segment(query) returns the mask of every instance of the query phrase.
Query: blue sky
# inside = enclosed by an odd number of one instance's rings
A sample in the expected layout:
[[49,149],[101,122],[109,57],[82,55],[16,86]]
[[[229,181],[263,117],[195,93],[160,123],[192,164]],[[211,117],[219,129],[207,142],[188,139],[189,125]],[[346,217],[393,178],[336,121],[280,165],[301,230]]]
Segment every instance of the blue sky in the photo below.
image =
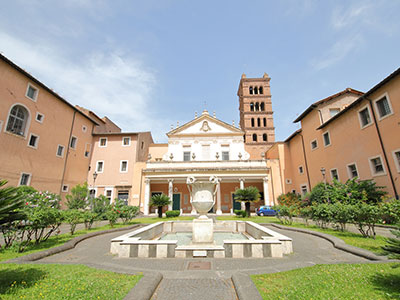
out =
[[238,124],[239,118],[237,90],[242,72],[248,77],[261,77],[265,71],[271,78],[271,89],[277,140],[283,140],[299,127],[291,122],[313,102],[349,87],[365,92],[400,66],[400,1],[299,1],[292,0],[274,1],[183,1],[166,0],[126,1],[79,0],[59,1],[53,0],[1,1],[0,20],[0,51],[5,55],[71,102],[91,109],[99,115],[111,118],[125,131],[151,131],[156,142],[167,142],[165,134],[178,120],[180,125],[193,119],[195,111],[201,112],[205,107],[223,121]]

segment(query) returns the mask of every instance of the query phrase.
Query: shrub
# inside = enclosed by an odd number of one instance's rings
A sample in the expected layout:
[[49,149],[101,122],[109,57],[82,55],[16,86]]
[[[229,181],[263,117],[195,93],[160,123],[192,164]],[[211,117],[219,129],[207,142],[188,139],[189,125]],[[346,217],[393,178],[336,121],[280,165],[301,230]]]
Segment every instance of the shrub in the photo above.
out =
[[336,228],[340,228],[341,231],[345,231],[346,223],[353,222],[354,220],[354,209],[352,205],[348,204],[343,204],[339,202],[330,205],[331,215],[331,220]]
[[245,210],[234,210],[234,212],[236,215],[236,216],[245,218],[246,216],[247,215]]
[[283,205],[288,207],[293,205],[299,207],[301,206],[302,202],[301,195],[294,193],[288,192],[290,193],[282,194],[277,199],[280,205]]
[[108,220],[111,227],[113,227],[117,221],[120,216],[120,212],[121,213],[115,206],[116,205],[110,205],[107,210],[105,214],[106,219]]
[[376,234],[375,231],[375,224],[380,222],[382,213],[380,207],[375,205],[371,205],[364,203],[362,203],[357,205],[353,206],[354,221],[357,225],[358,229],[364,237],[372,237],[375,239]]
[[82,185],[77,185],[71,189],[71,193],[70,195],[66,195],[67,201],[67,207],[70,209],[85,209],[87,206],[87,199],[89,190],[88,189],[87,183],[86,182]]
[[311,208],[312,220],[316,222],[317,226],[321,227],[322,228],[327,228],[327,226],[332,220],[332,211],[329,204],[316,204],[318,205],[313,205]]
[[125,205],[121,207],[120,208],[120,216],[124,224],[126,224],[129,222],[137,215],[139,211],[139,207],[137,206],[131,206]]
[[92,199],[92,211],[97,215],[99,219],[103,219],[105,218],[105,214],[107,210],[107,208],[110,204],[110,200],[106,197],[104,195],[100,195],[99,197]]
[[382,203],[381,207],[382,219],[383,223],[388,224],[395,224],[400,222],[400,200],[398,200],[392,199],[392,200]]
[[67,222],[70,226],[70,231],[71,235],[73,235],[75,231],[77,224],[82,223],[84,218],[83,219],[84,212],[82,212],[76,209],[71,209],[63,212],[63,217],[65,222]]
[[307,227],[308,225],[308,221],[312,216],[312,210],[310,206],[305,206],[307,207],[303,207],[299,209],[299,213],[300,217],[301,217],[305,220]]
[[296,207],[294,206],[286,207],[288,206],[279,205],[272,208],[276,211],[277,215],[276,215],[279,220],[282,224],[292,224],[293,222],[293,218],[295,215]]
[[171,211],[166,211],[166,216],[167,218],[178,217],[180,214],[180,210],[173,210]]
[[83,221],[85,225],[85,229],[91,229],[92,226],[95,220],[98,219],[98,215],[95,213],[91,211],[84,211],[82,214],[82,221]]

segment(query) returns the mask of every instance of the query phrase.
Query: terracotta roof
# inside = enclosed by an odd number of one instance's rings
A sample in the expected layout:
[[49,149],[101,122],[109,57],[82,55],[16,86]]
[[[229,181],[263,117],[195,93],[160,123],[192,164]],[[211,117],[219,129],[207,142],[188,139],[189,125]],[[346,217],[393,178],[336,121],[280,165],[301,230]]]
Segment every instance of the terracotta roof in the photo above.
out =
[[151,134],[150,130],[145,132],[113,132],[97,133],[93,133],[93,136],[100,136],[121,135],[136,135],[149,133]]
[[17,65],[1,53],[0,54],[0,59],[2,60],[18,71],[25,75],[27,77],[34,82],[39,85],[48,92],[54,96],[59,100],[63,102],[70,107],[75,111],[79,113],[97,125],[98,125],[98,123],[71,104],[51,89],[34,77],[26,71]]
[[320,105],[325,103],[335,98],[343,95],[347,93],[352,93],[360,96],[363,95],[363,92],[358,91],[351,88],[348,88],[344,90],[328,97],[318,101],[309,106],[300,116],[296,118],[293,122],[296,123],[300,121],[309,113],[315,108]]
[[400,75],[400,68],[397,69],[397,70],[392,73],[368,91],[344,109],[335,115],[327,121],[317,128],[317,129],[321,129],[323,128],[330,123],[335,120],[355,106],[363,100],[365,99],[378,89],[393,79],[397,76]]

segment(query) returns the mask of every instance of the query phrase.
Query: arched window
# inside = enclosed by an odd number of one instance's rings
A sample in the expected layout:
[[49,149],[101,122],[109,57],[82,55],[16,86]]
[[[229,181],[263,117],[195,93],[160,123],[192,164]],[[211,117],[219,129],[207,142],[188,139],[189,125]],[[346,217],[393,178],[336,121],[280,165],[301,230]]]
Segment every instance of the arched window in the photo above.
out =
[[263,88],[261,85],[259,88],[259,94],[263,94]]
[[265,132],[263,135],[263,141],[267,141],[267,135]]
[[261,112],[262,111],[266,110],[265,109],[265,104],[263,101],[260,105]]
[[266,118],[263,118],[263,126],[266,127]]
[[254,94],[258,94],[258,87],[254,87]]
[[253,88],[251,85],[249,88],[249,93],[252,94],[253,94]]
[[257,122],[257,126],[260,127],[261,127],[260,117],[259,119],[258,117]]
[[253,136],[253,141],[256,142],[257,142],[257,134],[253,134],[252,138]]
[[9,116],[7,125],[6,130],[12,133],[23,136],[25,135],[25,131],[27,123],[29,117],[29,113],[26,108],[20,105],[15,105],[11,110]]
[[255,126],[255,122],[254,118],[251,118],[251,126],[254,127]]
[[254,104],[252,101],[250,104],[250,110],[253,111],[254,111]]
[[256,102],[255,107],[255,111],[259,111],[259,104],[260,103]]

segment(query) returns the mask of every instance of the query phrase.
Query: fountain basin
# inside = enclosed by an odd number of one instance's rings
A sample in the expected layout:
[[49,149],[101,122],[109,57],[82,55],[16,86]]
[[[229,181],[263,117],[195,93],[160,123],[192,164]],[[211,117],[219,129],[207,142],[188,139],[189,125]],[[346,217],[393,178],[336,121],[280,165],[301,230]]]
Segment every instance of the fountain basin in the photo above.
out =
[[188,238],[186,243],[177,242],[179,238],[175,239],[169,239],[165,237],[169,234],[192,234],[193,224],[191,221],[167,221],[152,224],[120,236],[111,240],[111,247],[110,252],[124,258],[188,258],[199,257],[222,258],[248,258],[255,257],[259,258],[270,257],[283,257],[284,254],[289,254],[293,252],[292,239],[260,225],[250,221],[218,221],[213,224],[214,234],[242,234],[240,238],[230,238],[224,239],[218,243],[191,243]]

